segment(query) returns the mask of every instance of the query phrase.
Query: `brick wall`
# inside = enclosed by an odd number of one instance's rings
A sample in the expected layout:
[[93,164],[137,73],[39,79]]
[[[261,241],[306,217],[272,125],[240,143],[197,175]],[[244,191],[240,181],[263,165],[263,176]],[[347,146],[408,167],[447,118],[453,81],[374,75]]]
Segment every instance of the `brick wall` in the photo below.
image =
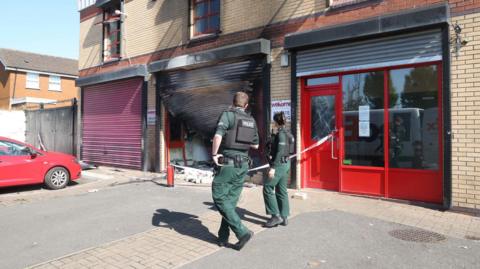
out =
[[[402,0],[368,1],[362,4],[324,11],[325,1],[311,0],[258,1],[252,0],[239,1],[233,0],[223,0],[221,24],[222,33],[220,38],[205,42],[188,44],[188,9],[186,0],[182,1],[156,0],[158,1],[137,0],[126,2],[125,11],[128,15],[125,23],[127,42],[125,51],[133,64],[149,63],[151,61],[199,51],[256,38],[263,37],[273,40],[271,79],[271,100],[290,99],[290,67],[279,67],[280,55],[284,34],[354,21],[366,18],[446,2],[441,0],[406,1]],[[475,69],[480,68],[480,4],[480,0],[449,0],[453,17],[451,22],[457,22],[464,27],[462,34],[471,41],[461,52],[458,59],[452,55],[452,125],[454,133],[452,156],[453,201],[455,206],[480,208],[480,163],[480,146],[476,148],[475,143],[480,141],[480,113],[476,109],[480,104],[480,79],[475,77]],[[99,15],[82,21],[81,27],[80,70],[100,64],[101,34],[101,24],[97,24]],[[86,71],[83,75],[98,72],[111,71],[130,64],[126,61]],[[164,133],[160,132],[160,162],[164,170]],[[298,104],[296,134],[301,135],[300,103]],[[161,118],[161,126],[163,131],[164,117]],[[298,85],[298,100],[300,101],[300,89]],[[300,169],[297,169],[297,178],[299,178]],[[273,24],[265,29],[266,24]],[[152,107],[151,100],[148,107]],[[300,149],[300,143],[296,146]]]
[[[272,58],[271,67],[271,72],[270,81],[271,85],[270,89],[271,99],[272,101],[285,100],[291,100],[291,79],[290,75],[291,71],[291,59],[288,67],[280,67],[280,59],[283,49],[281,48],[276,48],[271,50],[271,60]],[[289,121],[286,126],[287,128],[291,128]],[[274,127],[273,126],[273,122],[272,120],[270,128]]]
[[17,72],[15,76],[15,72],[9,72],[10,76],[10,80],[11,92],[13,92],[13,83],[15,80],[15,99],[20,98],[27,97],[42,98],[56,100],[65,100],[74,98],[78,98],[78,90],[75,84],[75,79],[69,78],[61,77],[61,92],[49,90],[49,75],[39,74],[39,89],[32,89],[26,88],[26,73],[22,72]]
[[125,12],[127,16],[124,23],[124,36],[127,41],[123,43],[126,54],[124,57],[132,57],[172,47],[180,46],[188,41],[188,1],[184,0],[180,1],[164,0],[150,1],[152,0],[136,0],[125,3]]
[[462,48],[457,59],[456,54],[452,53],[451,75],[451,97],[452,119],[452,128],[454,136],[452,140],[452,174],[453,204],[456,206],[480,209],[480,105],[480,61],[480,13],[452,17],[452,23],[456,22],[463,28],[462,33],[462,37],[469,40],[468,45]]
[[[146,147],[148,159],[147,161],[148,165],[147,170],[153,171],[155,167],[155,152],[157,140],[156,142],[155,137],[155,129],[156,125],[151,125],[147,125],[147,140]],[[147,113],[150,111],[155,111],[156,101],[156,81],[155,76],[150,76],[150,78],[148,81],[147,100]],[[148,120],[147,123],[148,124]]]
[[9,72],[4,71],[1,69],[5,68],[0,64],[0,109],[9,109],[10,99],[10,87]]
[[221,13],[221,25],[222,33],[227,34],[249,29],[266,26],[266,25],[305,16],[312,15],[324,10],[326,5],[326,0],[306,0],[302,1],[294,0],[245,0],[241,1],[233,0],[224,0],[223,3]]
[[[113,63],[101,67],[96,67],[101,61],[101,24],[95,24],[101,15],[92,18],[88,18],[91,14],[81,21],[80,77],[101,72],[113,71],[134,64],[144,64],[153,61],[196,52],[262,37],[271,39],[274,47],[282,47],[284,36],[289,33],[333,25],[413,8],[417,8],[444,2],[443,0],[408,1],[402,0],[368,1],[362,4],[349,6],[338,9],[325,10],[325,0],[295,0],[273,1],[264,0],[260,1],[248,0],[242,1],[224,0],[221,13],[221,35],[217,38],[200,42],[191,42],[188,38],[188,12],[187,1],[176,1],[160,0],[154,1],[140,0],[126,2],[125,11],[128,15],[125,21],[124,46],[126,57],[131,59]],[[466,8],[455,5],[453,12]]]
[[[158,161],[159,165],[160,171],[166,171],[165,162],[165,147],[164,134],[165,118],[164,116],[166,112],[162,104],[161,109],[161,118],[156,118],[156,125],[147,125],[147,143],[146,148],[148,152],[149,167],[146,168],[151,171],[154,171],[157,165],[156,160],[156,148],[158,143],[158,146],[160,157]],[[148,105],[147,110],[156,111],[156,78],[153,74],[148,81]],[[157,141],[155,135],[157,124],[160,128],[160,136]]]
[[165,117],[167,111],[163,105],[161,105],[161,110],[160,129],[159,146],[160,152],[160,156],[159,160],[160,164],[160,171],[166,171],[166,145],[165,141],[166,137],[165,128],[165,122],[166,124]]
[[[122,42],[123,46],[122,53],[124,58],[130,58],[148,54],[170,48],[186,45],[189,41],[189,31],[188,24],[189,18],[188,0],[181,1],[159,0],[155,1],[147,0],[126,1],[125,6],[126,17],[123,26],[123,36]],[[305,0],[301,1],[295,0],[276,1],[266,0],[246,0],[242,1],[230,0],[224,0],[222,5],[221,12],[221,25],[222,35],[226,35],[249,29],[256,29],[254,33],[250,35],[242,34],[247,39],[260,37],[263,27],[270,24],[315,14],[325,9],[325,0]],[[80,70],[102,64],[101,54],[102,44],[102,16],[99,9],[93,8],[87,10],[80,24],[80,57],[79,66]],[[151,57],[144,57],[144,62],[150,62]]]
[[291,99],[290,94],[291,88],[290,81],[291,66],[285,67],[280,67],[280,57],[282,52],[282,48],[276,48],[271,51],[272,60],[271,67],[271,100],[278,100]]

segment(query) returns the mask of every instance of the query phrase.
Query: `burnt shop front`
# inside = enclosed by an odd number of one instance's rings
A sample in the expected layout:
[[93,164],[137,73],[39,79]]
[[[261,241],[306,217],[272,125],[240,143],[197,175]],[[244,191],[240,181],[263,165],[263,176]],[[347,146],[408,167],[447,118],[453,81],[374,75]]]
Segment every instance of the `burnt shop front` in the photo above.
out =
[[[440,204],[449,208],[450,200],[450,177],[449,69],[448,28],[446,6],[438,6],[430,9],[416,10],[405,13],[376,18],[354,24],[287,36],[285,44],[295,59],[294,73],[299,86],[291,93],[298,95],[299,115],[301,149],[307,148],[325,136],[332,135],[324,144],[306,153],[300,161],[301,188],[317,188],[357,194]],[[357,31],[359,23],[368,31]],[[363,38],[352,40],[352,36]],[[317,44],[308,44],[316,40]]]
[[204,166],[209,166],[211,162],[211,143],[220,114],[231,106],[235,92],[242,90],[247,92],[250,98],[248,110],[256,120],[262,147],[257,151],[252,150],[251,155],[255,164],[264,163],[264,152],[263,143],[268,134],[269,116],[269,67],[270,41],[263,39],[259,39],[217,48],[189,55],[185,55],[152,63],[149,68],[151,72],[155,74],[158,105],[163,104],[165,112],[162,116],[165,123],[166,164],[173,163],[178,165],[199,167]]

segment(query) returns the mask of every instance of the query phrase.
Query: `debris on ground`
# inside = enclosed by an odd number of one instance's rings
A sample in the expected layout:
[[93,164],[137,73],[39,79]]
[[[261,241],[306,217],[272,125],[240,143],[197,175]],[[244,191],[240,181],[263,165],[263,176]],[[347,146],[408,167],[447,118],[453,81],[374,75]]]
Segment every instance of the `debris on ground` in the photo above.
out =
[[297,192],[293,194],[292,198],[295,199],[302,200],[306,200],[307,198],[307,193],[299,192]]

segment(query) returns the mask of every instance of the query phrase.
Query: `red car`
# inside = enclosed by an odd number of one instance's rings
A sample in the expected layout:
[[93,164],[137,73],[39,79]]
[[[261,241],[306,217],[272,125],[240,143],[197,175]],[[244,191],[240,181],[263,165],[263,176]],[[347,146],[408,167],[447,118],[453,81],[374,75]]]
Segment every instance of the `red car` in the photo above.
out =
[[54,152],[49,152],[43,151],[32,146],[15,140],[0,136],[0,187],[44,183],[49,189],[60,189],[65,187],[69,182],[78,179],[81,175],[81,167],[78,161],[74,156],[66,154]]

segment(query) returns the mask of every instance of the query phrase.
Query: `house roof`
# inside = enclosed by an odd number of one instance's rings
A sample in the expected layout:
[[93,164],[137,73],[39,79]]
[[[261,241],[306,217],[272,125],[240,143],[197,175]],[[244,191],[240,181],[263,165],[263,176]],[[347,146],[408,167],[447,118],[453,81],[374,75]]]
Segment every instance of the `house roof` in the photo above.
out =
[[59,74],[61,75],[78,76],[78,61],[73,59],[59,57],[46,55],[27,52],[9,49],[0,48],[0,62],[7,68],[15,68],[40,72]]

